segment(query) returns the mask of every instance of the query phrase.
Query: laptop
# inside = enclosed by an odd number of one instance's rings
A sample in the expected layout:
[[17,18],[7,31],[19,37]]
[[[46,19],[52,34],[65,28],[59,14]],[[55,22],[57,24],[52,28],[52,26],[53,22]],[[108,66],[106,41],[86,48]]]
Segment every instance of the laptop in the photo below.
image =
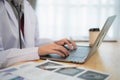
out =
[[45,56],[41,56],[41,59],[47,59],[57,61],[71,62],[76,63],[83,63],[87,61],[89,57],[91,57],[97,50],[101,44],[110,27],[115,19],[116,15],[115,15],[108,17],[108,18],[105,23],[97,38],[94,43],[92,47],[90,46],[80,46],[78,45],[77,49],[70,52],[70,55],[68,57],[64,58],[56,54],[52,54]]

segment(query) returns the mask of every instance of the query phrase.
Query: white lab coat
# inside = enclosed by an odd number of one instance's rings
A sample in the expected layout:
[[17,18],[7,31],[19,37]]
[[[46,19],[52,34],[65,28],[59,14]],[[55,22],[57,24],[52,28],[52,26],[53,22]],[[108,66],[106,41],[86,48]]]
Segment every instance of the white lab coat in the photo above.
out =
[[27,1],[28,0],[24,0],[24,13],[25,17],[24,15],[25,20],[24,27],[24,39],[22,35],[22,41],[23,49],[19,49],[19,39],[18,24],[17,20],[11,7],[6,0],[0,0],[0,68],[6,67],[11,65],[17,62],[30,60],[34,60],[39,59],[38,52],[38,46],[40,46],[51,42],[50,40],[44,39],[39,39],[39,35],[37,27],[37,20],[35,16],[34,12],[31,6]]

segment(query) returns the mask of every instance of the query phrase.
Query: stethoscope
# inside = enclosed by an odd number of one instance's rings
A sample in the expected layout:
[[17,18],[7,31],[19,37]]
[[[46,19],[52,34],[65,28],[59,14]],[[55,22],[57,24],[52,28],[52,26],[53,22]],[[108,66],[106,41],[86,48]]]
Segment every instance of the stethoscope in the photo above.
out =
[[21,32],[21,22],[22,10],[22,6],[20,5],[16,5],[12,0],[11,2],[12,4],[16,10],[18,14],[18,27],[19,35],[19,39],[20,49],[22,49],[22,40],[21,35],[22,37]]

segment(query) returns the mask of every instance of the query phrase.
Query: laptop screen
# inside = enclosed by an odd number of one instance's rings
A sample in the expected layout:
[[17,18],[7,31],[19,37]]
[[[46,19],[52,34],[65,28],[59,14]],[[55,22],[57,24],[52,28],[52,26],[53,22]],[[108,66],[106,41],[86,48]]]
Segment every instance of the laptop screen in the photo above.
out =
[[105,23],[103,27],[96,40],[95,41],[94,45],[93,45],[89,55],[90,56],[98,49],[102,42],[109,29],[113,22],[116,16],[115,15],[113,16],[108,17],[108,18]]

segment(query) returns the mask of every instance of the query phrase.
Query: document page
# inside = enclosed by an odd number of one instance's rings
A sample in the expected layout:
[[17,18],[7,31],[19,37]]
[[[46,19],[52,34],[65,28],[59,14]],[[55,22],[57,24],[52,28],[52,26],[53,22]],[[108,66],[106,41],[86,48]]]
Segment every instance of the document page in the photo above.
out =
[[61,64],[63,63],[47,60],[41,63],[36,63],[30,62],[17,66],[2,70],[0,70],[0,80],[109,80],[110,76],[110,74],[97,71],[93,70],[80,67],[74,66],[75,65],[71,65]]

